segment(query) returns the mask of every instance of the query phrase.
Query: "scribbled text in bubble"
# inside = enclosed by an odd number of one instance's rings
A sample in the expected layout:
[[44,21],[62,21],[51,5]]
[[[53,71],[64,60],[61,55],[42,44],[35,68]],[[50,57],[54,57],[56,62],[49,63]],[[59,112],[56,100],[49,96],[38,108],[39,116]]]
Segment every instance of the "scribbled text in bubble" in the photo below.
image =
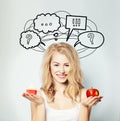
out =
[[85,16],[77,16],[71,15],[67,15],[66,18],[66,25],[65,26],[68,30],[69,28],[68,37],[67,35],[67,40],[68,40],[73,30],[86,30],[87,22],[87,17]]
[[29,31],[25,31],[21,33],[20,38],[20,42],[21,46],[22,46],[26,49],[34,48],[38,46],[40,44],[41,40],[40,36],[36,33],[34,31],[28,30]]
[[46,34],[49,32],[54,32],[54,31],[59,29],[61,25],[60,24],[60,17],[58,16],[54,13],[53,14],[47,13],[48,14],[43,14],[37,15],[35,19],[33,21],[34,25],[34,29],[38,31],[38,32],[42,32]]
[[75,46],[78,44],[80,44],[85,47],[89,48],[94,49],[98,48],[103,45],[104,41],[104,37],[103,34],[97,31],[87,31],[82,33],[78,36],[78,40],[75,44]]

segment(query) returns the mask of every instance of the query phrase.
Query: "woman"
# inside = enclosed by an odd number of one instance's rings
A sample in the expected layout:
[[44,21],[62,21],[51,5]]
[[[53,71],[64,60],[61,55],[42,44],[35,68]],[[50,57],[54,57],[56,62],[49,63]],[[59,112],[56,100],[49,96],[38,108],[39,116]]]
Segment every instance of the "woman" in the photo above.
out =
[[82,82],[82,73],[80,67],[79,57],[78,57],[77,53],[73,47],[67,43],[61,42],[62,43],[53,44],[49,46],[44,55],[43,62],[43,72],[42,76],[43,84],[41,88],[38,92],[37,95],[32,95],[28,93],[24,93],[23,96],[29,100],[31,101],[31,117],[32,121],[89,121],[90,119],[90,114],[92,106],[96,104],[101,100],[102,96],[88,97],[87,99],[86,94],[86,89],[83,87]]

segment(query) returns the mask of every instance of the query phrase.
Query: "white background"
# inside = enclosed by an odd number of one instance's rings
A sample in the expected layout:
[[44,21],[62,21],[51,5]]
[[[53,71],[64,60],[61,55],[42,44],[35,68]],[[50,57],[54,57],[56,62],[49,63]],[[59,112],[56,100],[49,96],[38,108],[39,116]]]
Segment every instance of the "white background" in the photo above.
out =
[[0,121],[30,121],[30,110],[29,101],[25,100],[21,95],[30,84],[34,84],[39,90],[40,82],[40,68],[41,64],[42,54],[36,52],[31,50],[26,50],[20,46],[19,41],[20,34],[26,21],[30,19],[35,17],[38,13],[53,13],[59,10],[64,10],[74,15],[86,16],[95,22],[100,32],[104,34],[105,38],[105,42],[103,46],[90,56],[81,60],[81,66],[83,70],[84,74],[84,83],[86,87],[95,87],[100,90],[100,94],[104,96],[103,100],[97,105],[93,109],[91,116],[91,121],[120,121],[120,98],[119,94],[120,88],[120,81],[119,77],[120,73],[120,53],[119,55],[120,47],[120,39],[119,35],[120,29],[120,13],[119,15],[120,8],[120,4],[119,0],[58,0],[24,0],[0,0],[0,93]]

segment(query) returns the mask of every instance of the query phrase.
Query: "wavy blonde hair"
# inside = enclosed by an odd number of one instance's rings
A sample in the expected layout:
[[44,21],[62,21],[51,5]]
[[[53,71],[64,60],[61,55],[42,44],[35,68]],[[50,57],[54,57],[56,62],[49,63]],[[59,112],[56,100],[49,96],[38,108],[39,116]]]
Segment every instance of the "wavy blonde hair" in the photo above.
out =
[[59,42],[61,43],[54,43],[49,46],[45,52],[43,58],[43,64],[42,62],[43,70],[42,76],[43,82],[42,89],[43,89],[48,98],[49,99],[53,101],[54,99],[55,91],[54,87],[53,78],[51,72],[51,67],[50,67],[53,54],[56,52],[58,52],[65,55],[68,59],[70,64],[70,70],[68,76],[67,85],[65,89],[64,94],[69,97],[74,101],[78,100],[77,99],[78,96],[79,98],[81,88],[83,88],[82,81],[82,72],[80,67],[80,63],[78,55],[75,49],[70,45],[64,42]]

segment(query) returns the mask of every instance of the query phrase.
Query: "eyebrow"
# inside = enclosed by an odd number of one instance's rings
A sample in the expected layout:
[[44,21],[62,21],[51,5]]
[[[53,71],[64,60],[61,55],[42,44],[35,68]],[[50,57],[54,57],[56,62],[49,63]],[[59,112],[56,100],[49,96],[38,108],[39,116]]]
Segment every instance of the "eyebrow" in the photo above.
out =
[[[59,62],[53,61],[55,62],[51,62],[54,63],[61,64]],[[67,63],[63,63],[66,64],[70,64],[68,61]]]
[[53,61],[53,63],[57,63],[59,62]]

